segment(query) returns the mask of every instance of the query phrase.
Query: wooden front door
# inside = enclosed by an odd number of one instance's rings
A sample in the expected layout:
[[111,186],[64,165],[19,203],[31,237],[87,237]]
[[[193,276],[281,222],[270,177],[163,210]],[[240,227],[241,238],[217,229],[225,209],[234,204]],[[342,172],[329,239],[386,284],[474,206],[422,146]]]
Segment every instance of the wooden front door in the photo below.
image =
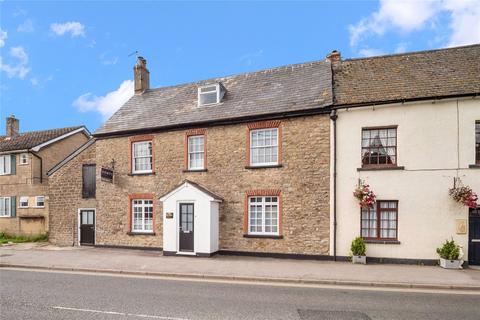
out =
[[95,210],[80,210],[80,245],[95,245]]
[[194,252],[194,203],[180,203],[179,206],[180,217],[179,226],[179,243],[180,251],[189,252]]
[[469,216],[469,238],[468,249],[469,265],[480,265],[480,208],[475,209],[470,209]]

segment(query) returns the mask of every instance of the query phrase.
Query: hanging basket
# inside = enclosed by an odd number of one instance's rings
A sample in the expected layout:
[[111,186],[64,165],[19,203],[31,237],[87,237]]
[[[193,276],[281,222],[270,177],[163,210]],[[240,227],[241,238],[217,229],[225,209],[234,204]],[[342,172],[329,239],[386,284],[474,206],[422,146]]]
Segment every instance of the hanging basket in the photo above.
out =
[[372,190],[371,191],[370,186],[363,181],[360,180],[358,185],[353,194],[355,198],[357,198],[360,207],[363,208],[372,208],[376,200],[376,196]]
[[468,186],[464,186],[459,178],[454,178],[454,187],[449,190],[449,194],[456,202],[461,204],[470,208],[477,208],[478,204],[478,197],[476,193]]

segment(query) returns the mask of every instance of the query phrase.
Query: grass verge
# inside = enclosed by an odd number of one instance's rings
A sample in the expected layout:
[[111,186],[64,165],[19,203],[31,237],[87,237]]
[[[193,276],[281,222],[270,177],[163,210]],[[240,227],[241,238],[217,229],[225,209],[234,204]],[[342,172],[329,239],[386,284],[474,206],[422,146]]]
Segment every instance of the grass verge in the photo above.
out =
[[43,242],[48,241],[48,233],[31,236],[25,236],[21,235],[21,236],[10,235],[6,233],[2,232],[0,232],[0,244],[3,244],[11,242],[14,243],[36,242]]

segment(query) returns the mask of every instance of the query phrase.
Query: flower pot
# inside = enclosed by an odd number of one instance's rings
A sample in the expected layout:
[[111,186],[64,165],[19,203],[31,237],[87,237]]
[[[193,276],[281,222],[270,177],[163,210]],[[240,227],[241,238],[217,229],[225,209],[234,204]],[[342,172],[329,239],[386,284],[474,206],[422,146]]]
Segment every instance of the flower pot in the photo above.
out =
[[366,256],[354,256],[356,255],[352,256],[352,262],[355,264],[366,264]]
[[441,258],[440,259],[440,265],[442,268],[449,269],[462,269],[462,261],[460,260],[449,260]]

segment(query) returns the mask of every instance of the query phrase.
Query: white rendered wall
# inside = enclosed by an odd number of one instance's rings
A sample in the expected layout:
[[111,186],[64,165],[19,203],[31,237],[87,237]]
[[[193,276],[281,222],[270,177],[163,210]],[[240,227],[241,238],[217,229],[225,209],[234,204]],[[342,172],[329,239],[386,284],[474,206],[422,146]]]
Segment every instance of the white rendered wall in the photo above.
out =
[[[344,256],[349,255],[351,240],[360,234],[360,210],[356,201],[352,194],[360,178],[370,185],[379,200],[398,200],[398,239],[401,244],[367,244],[367,255],[373,257],[424,259],[438,259],[435,249],[445,240],[452,238],[464,247],[465,256],[468,252],[468,234],[456,234],[456,219],[464,219],[468,222],[468,208],[455,203],[448,194],[448,190],[453,186],[453,178],[458,175],[464,183],[480,194],[480,169],[468,169],[469,165],[475,164],[475,121],[480,119],[480,99],[469,99],[389,105],[342,110],[338,112],[337,128],[337,255]],[[397,142],[398,166],[404,166],[406,170],[370,171],[357,171],[361,166],[361,127],[397,125]],[[332,226],[330,253],[333,254],[333,226]],[[333,222],[333,205],[331,204],[331,214]]]

